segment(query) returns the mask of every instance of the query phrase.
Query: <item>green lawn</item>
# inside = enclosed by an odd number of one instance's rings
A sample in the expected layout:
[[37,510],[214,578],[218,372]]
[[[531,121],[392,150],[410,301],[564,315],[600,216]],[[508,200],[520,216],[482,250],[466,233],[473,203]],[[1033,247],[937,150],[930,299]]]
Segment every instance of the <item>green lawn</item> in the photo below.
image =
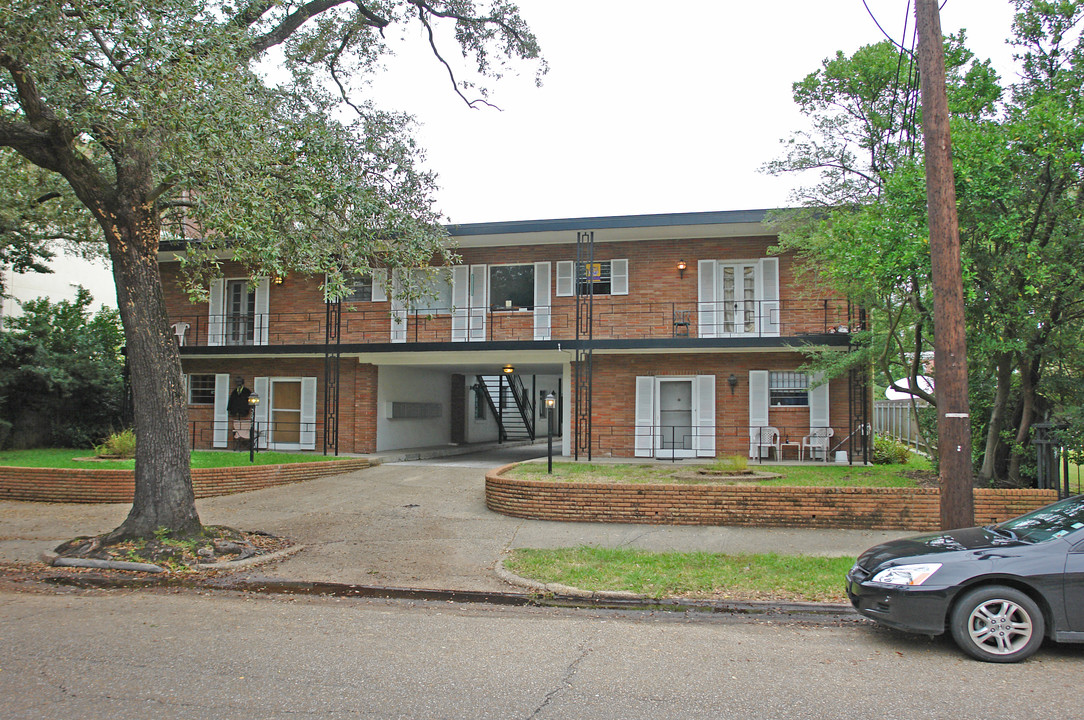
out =
[[[20,467],[102,469],[134,469],[134,460],[79,460],[75,458],[93,458],[93,449],[37,449],[0,451],[0,465]],[[209,468],[243,466],[250,465],[248,452],[194,451],[191,455],[191,468]],[[256,453],[254,464],[264,465],[336,460],[340,458],[315,454],[264,451]]]
[[554,582],[590,591],[626,591],[654,598],[679,597],[741,600],[846,601],[843,589],[844,576],[853,564],[855,558],[768,554],[660,553],[628,549],[579,547],[553,550],[517,549],[505,561],[505,566],[515,574],[548,583]]
[[507,476],[525,479],[538,480],[551,479],[558,482],[643,483],[714,483],[735,484],[741,482],[750,482],[770,486],[811,486],[914,487],[937,482],[928,460],[916,458],[904,465],[851,466],[828,463],[810,463],[802,465],[775,465],[750,463],[747,469],[775,474],[781,477],[770,479],[731,480],[698,475],[697,470],[710,466],[660,463],[590,463],[554,462],[552,475],[547,475],[545,463],[528,463],[519,465],[509,471]]

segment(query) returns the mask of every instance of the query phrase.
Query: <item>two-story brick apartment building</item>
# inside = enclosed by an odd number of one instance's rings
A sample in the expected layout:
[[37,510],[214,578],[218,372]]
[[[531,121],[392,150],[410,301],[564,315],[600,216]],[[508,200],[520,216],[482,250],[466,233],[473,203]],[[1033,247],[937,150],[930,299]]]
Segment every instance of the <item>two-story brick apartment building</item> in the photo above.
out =
[[701,457],[747,454],[751,457],[827,458],[845,450],[853,461],[862,459],[869,410],[868,377],[859,373],[822,384],[798,371],[808,345],[849,351],[851,333],[863,319],[845,300],[796,284],[792,256],[768,254],[776,239],[763,224],[765,210],[486,223],[449,226],[462,261],[431,280],[432,298],[409,305],[396,297],[405,269],[377,269],[353,283],[353,294],[338,303],[325,304],[320,277],[264,278],[253,289],[235,265],[224,263],[226,277],[211,285],[208,304],[191,304],[179,287],[178,248],[166,248],[159,256],[170,316],[181,347],[194,447],[230,446],[226,401],[232,379],[240,374],[262,399],[256,410],[260,446],[359,453],[546,434],[545,395],[555,394],[555,434],[561,434],[563,454],[580,456]]

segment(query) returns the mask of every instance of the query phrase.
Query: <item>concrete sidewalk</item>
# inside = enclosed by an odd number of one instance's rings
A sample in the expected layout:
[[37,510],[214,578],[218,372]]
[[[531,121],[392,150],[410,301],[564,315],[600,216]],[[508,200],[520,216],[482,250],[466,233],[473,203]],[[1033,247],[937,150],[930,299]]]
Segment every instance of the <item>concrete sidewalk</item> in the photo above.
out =
[[[285,535],[306,546],[303,550],[279,562],[238,571],[237,577],[488,592],[513,589],[494,572],[502,554],[513,548],[589,545],[662,551],[767,552],[854,556],[874,544],[913,533],[901,532],[770,529],[724,527],[559,523],[515,519],[488,511],[484,503],[484,471],[502,464],[544,456],[545,444],[515,448],[501,448],[471,455],[387,462],[366,470],[268,489],[196,501],[202,522]],[[0,501],[0,562],[32,563],[45,551],[74,536],[104,533],[122,523],[130,505],[79,505]]]

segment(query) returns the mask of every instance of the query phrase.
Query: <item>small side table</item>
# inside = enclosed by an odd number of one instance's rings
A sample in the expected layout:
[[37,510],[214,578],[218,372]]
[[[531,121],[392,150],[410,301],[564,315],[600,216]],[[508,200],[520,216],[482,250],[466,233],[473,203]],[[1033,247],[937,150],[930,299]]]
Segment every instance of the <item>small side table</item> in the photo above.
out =
[[795,447],[795,460],[801,460],[801,441],[789,441],[780,443],[781,455],[780,460],[785,459],[786,451],[786,447]]

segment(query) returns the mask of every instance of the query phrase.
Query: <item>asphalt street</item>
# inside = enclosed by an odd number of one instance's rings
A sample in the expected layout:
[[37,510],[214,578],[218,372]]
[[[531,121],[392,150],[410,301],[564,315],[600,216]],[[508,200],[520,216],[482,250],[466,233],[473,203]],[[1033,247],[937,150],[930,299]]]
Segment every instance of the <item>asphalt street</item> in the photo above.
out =
[[1050,646],[1026,663],[1007,667],[968,660],[946,640],[899,635],[857,621],[836,626],[713,615],[501,607],[447,603],[310,598],[191,591],[70,591],[58,594],[0,592],[0,716],[7,720],[54,718],[124,719],[453,718],[533,719],[694,718],[788,719],[863,718],[1079,718],[1080,646]]

